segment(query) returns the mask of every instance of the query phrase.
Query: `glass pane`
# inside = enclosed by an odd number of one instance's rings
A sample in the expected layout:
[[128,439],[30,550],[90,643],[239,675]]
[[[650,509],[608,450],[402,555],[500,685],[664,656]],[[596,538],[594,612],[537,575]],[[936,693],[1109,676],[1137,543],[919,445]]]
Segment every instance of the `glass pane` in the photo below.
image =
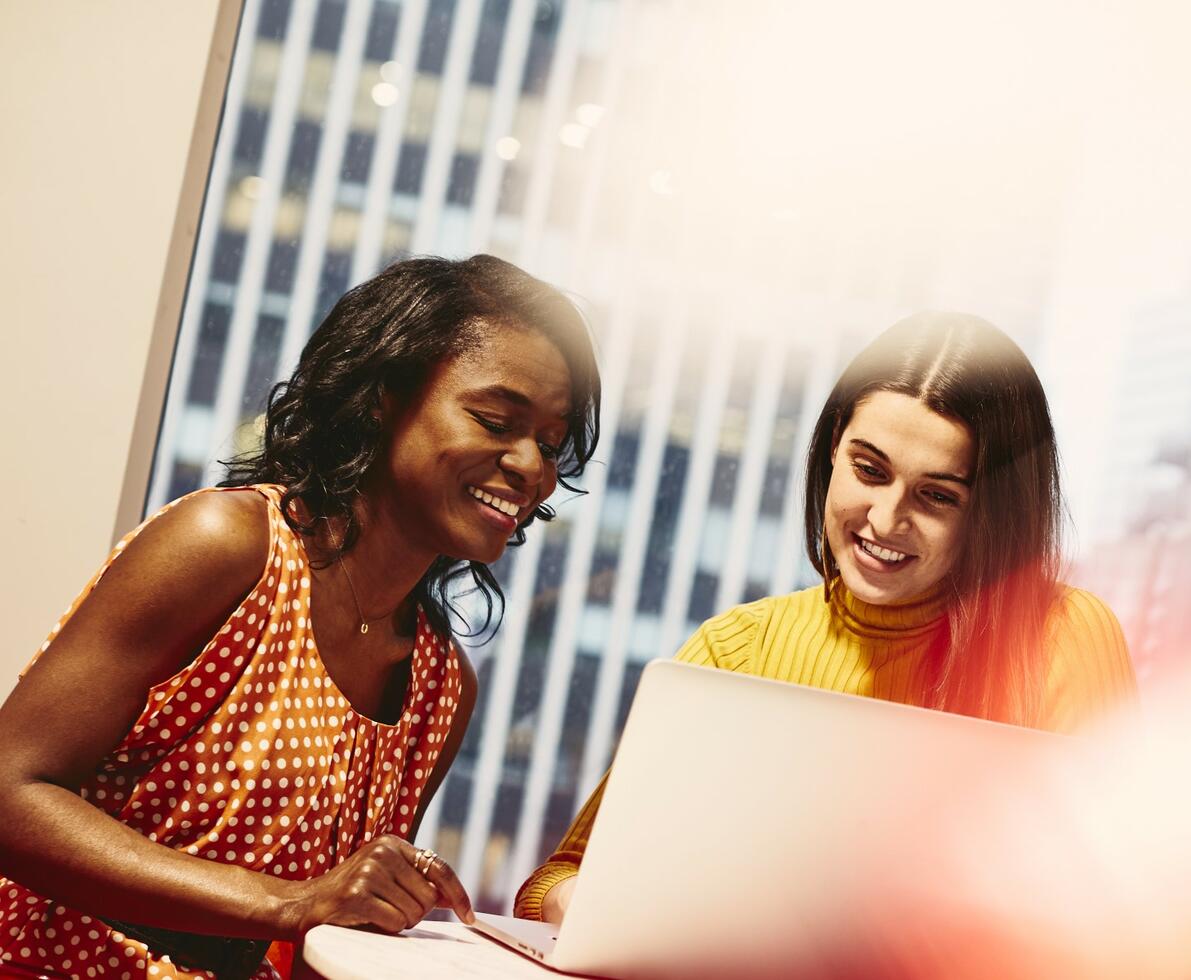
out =
[[[671,654],[702,618],[740,601],[813,584],[801,547],[801,485],[808,432],[837,373],[866,340],[904,314],[923,307],[957,307],[984,315],[1009,331],[1035,360],[1053,401],[1074,524],[1071,582],[1096,590],[1120,616],[1143,679],[1171,656],[1187,631],[1188,509],[1191,463],[1191,300],[1186,285],[1186,232],[1163,223],[1187,212],[1189,153],[1169,145],[1181,104],[1159,87],[1141,115],[1102,95],[1103,76],[1075,63],[1048,72],[1018,64],[1010,82],[995,55],[1034,37],[1044,52],[1066,51],[1063,20],[998,18],[979,52],[932,49],[898,4],[860,33],[829,5],[666,4],[657,0],[248,0],[238,42],[160,437],[148,509],[220,477],[219,460],[253,443],[268,386],[287,376],[312,329],[342,291],[404,255],[496,253],[582,297],[598,339],[605,380],[604,440],[585,481],[588,495],[558,502],[559,521],[496,569],[511,601],[504,630],[472,652],[482,686],[471,731],[422,834],[456,866],[482,908],[499,909],[556,840],[606,765],[644,661]],[[847,66],[831,54],[849,37]]]

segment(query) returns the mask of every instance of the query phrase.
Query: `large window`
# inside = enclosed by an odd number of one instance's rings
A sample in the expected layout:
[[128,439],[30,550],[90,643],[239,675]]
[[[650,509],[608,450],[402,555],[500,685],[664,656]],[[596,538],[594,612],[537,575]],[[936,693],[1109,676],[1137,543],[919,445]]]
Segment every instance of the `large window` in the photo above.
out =
[[[644,662],[671,654],[701,619],[734,603],[811,583],[799,542],[801,465],[811,426],[835,374],[868,337],[913,309],[944,306],[980,312],[1012,333],[1033,357],[1054,400],[1074,522],[1072,580],[1100,592],[1122,619],[1143,679],[1191,627],[1177,584],[1191,579],[1191,302],[1184,270],[1191,235],[1169,236],[1167,197],[1186,212],[1188,152],[1160,143],[1180,105],[1152,78],[1164,99],[1141,118],[1103,79],[1073,63],[1074,82],[1025,60],[1007,74],[1000,50],[1065,51],[1063,24],[1022,12],[983,24],[983,45],[961,58],[875,4],[868,24],[796,4],[691,4],[628,0],[248,0],[235,57],[154,470],[149,508],[220,477],[218,461],[252,444],[269,385],[289,373],[309,333],[344,289],[406,254],[494,252],[583,297],[598,338],[605,380],[604,439],[581,498],[561,501],[558,519],[497,567],[510,602],[503,630],[474,651],[481,694],[469,737],[421,833],[457,868],[481,908],[498,908],[550,848],[607,764]],[[1109,22],[1104,11],[1082,25],[1105,36],[1158,28]],[[935,21],[935,31],[974,30]]]

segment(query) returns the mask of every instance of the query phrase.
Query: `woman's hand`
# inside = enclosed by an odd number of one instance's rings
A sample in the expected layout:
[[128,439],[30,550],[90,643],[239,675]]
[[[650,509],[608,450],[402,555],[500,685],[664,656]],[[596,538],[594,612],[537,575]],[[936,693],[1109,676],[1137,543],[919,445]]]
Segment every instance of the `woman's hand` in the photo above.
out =
[[462,921],[471,924],[474,916],[469,898],[452,869],[433,852],[422,850],[396,836],[383,836],[370,842],[337,867],[323,875],[299,884],[298,897],[289,910],[284,930],[286,937],[299,940],[310,928],[325,923],[354,927],[370,927],[394,935],[422,920],[436,906],[451,908]]
[[573,876],[563,880],[551,888],[544,897],[542,903],[542,920],[557,924],[561,923],[571,899],[577,878]]

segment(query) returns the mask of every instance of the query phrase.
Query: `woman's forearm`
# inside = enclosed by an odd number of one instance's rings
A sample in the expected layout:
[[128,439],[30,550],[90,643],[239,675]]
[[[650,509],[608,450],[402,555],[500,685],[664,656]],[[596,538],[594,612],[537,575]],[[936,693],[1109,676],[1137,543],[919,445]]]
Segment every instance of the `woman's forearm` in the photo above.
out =
[[185,854],[154,842],[91,805],[70,790],[47,783],[33,781],[7,787],[0,800],[0,872],[56,901],[87,913],[150,926],[217,935],[258,938],[295,938],[302,884]]

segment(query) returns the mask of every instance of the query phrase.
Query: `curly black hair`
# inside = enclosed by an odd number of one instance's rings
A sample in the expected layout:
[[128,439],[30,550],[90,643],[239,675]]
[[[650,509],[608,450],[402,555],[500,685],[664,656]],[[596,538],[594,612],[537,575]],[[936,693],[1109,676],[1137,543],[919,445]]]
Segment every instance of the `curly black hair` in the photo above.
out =
[[[341,539],[321,564],[332,564],[355,545],[360,530],[353,506],[362,478],[375,459],[383,437],[376,413],[386,390],[407,398],[418,391],[434,365],[475,347],[485,326],[510,326],[537,332],[551,341],[563,355],[570,371],[572,412],[557,461],[559,484],[575,492],[583,492],[569,481],[581,475],[598,442],[601,387],[590,331],[575,304],[559,291],[506,261],[485,254],[462,260],[422,257],[399,261],[344,294],[312,335],[291,378],[274,385],[268,398],[262,446],[257,450],[223,463],[229,471],[220,487],[268,483],[283,485],[282,510],[295,532],[312,537],[320,520],[330,517],[344,521]],[[486,618],[469,636],[486,631],[503,613],[503,592],[486,564],[444,555],[434,560],[414,593],[436,630],[451,633],[451,614],[463,618],[450,601],[451,583],[468,575],[485,600]],[[524,543],[526,527],[536,519],[551,520],[555,512],[542,503],[515,531],[509,545]],[[299,518],[290,505],[300,499],[310,520]]]

